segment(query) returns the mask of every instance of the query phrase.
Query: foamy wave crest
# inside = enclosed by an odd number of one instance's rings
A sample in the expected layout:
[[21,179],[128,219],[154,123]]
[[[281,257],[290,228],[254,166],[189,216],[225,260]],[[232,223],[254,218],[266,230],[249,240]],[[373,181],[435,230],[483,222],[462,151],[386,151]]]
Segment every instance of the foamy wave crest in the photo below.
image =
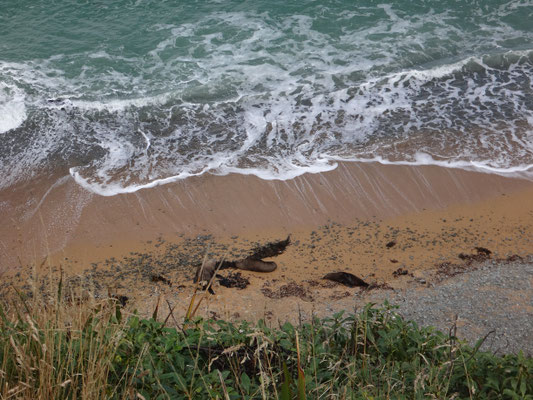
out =
[[508,177],[518,178],[533,181],[533,164],[523,164],[505,168],[494,166],[490,160],[479,161],[457,160],[447,160],[437,159],[429,154],[421,152],[417,152],[411,161],[392,161],[378,156],[370,158],[348,158],[336,157],[335,160],[341,162],[350,162],[377,163],[385,165],[429,166],[436,166],[444,168],[459,169],[498,175]]
[[0,133],[4,133],[10,130],[15,129],[21,125],[27,118],[26,108],[24,100],[25,97],[23,91],[15,86],[0,82]]
[[84,111],[89,110],[116,112],[121,112],[133,107],[138,108],[161,105],[169,102],[172,97],[172,93],[163,93],[159,95],[138,98],[124,99],[112,99],[105,101],[68,100],[65,100],[65,104],[71,107],[77,108]]
[[[335,168],[335,161],[374,161],[383,163],[407,165],[434,165],[530,178],[533,162],[532,127],[533,109],[523,93],[526,76],[533,71],[533,52],[515,52],[483,57],[471,57],[456,63],[424,70],[408,70],[369,80],[358,85],[327,93],[318,92],[312,87],[295,81],[293,94],[281,89],[272,89],[262,95],[247,94],[233,100],[205,105],[181,102],[165,115],[166,106],[157,114],[152,108],[151,117],[159,115],[149,126],[138,121],[143,128],[127,141],[116,141],[114,136],[104,138],[99,147],[106,149],[106,156],[87,166],[72,170],[73,177],[85,187],[100,194],[109,195],[137,190],[208,172],[216,174],[238,173],[255,175],[263,179],[290,179],[301,174],[326,171]],[[167,131],[164,135],[149,133]]]

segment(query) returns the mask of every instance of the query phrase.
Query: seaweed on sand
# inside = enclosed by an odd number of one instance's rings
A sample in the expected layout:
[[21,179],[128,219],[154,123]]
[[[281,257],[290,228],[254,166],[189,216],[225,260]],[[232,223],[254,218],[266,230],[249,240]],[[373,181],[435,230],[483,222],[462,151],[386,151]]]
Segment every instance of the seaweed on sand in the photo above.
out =
[[290,235],[284,240],[269,242],[264,245],[257,246],[252,249],[252,254],[246,258],[256,260],[261,260],[265,258],[275,257],[282,254],[291,243]]

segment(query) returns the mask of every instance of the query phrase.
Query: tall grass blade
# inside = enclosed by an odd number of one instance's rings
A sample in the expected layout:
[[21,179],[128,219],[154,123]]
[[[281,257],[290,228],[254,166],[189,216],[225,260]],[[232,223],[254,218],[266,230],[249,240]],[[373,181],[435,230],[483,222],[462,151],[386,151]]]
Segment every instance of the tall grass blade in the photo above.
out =
[[298,399],[301,400],[306,400],[305,376],[304,372],[301,366],[301,356],[299,342],[298,331],[296,331],[296,340],[297,358],[298,380],[297,384],[298,392]]
[[287,367],[286,363],[284,361],[283,364],[283,372],[284,380],[282,386],[281,385],[280,398],[282,400],[289,400],[292,398],[291,387],[290,389],[291,380]]

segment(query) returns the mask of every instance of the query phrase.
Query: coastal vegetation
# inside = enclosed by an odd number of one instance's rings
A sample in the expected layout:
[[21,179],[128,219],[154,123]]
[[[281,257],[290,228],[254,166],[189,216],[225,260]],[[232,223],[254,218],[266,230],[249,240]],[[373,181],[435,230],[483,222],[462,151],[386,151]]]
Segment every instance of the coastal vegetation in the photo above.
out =
[[292,325],[288,323],[271,326],[262,321],[256,323],[201,319],[189,311],[186,321],[178,321],[170,304],[157,307],[150,318],[143,318],[136,313],[127,315],[117,298],[104,299],[64,293],[61,282],[54,296],[46,297],[37,293],[27,297],[17,291],[16,301],[4,301],[0,309],[0,399],[201,399],[306,399],[329,398],[354,399],[417,399],[427,398],[450,399],[533,399],[533,359],[522,354],[496,355],[478,350],[483,338],[472,347],[457,339],[453,327],[446,333],[405,320],[388,303],[378,306],[370,303],[358,312],[333,314],[330,318]]

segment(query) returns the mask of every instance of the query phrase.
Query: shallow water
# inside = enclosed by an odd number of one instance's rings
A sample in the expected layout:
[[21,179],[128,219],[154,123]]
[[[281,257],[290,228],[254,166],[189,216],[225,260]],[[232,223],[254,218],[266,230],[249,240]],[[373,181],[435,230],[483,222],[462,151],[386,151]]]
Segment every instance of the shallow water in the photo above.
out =
[[533,3],[529,1],[408,1],[379,3],[374,1],[230,1],[125,1],[103,2],[4,0],[0,6],[0,188],[52,171],[72,175],[78,183],[99,194],[112,195],[209,172],[254,174],[264,179],[288,179],[306,172],[317,172],[334,168],[337,160],[377,160],[385,163],[436,164],[451,167],[474,168],[497,173],[533,176]]

